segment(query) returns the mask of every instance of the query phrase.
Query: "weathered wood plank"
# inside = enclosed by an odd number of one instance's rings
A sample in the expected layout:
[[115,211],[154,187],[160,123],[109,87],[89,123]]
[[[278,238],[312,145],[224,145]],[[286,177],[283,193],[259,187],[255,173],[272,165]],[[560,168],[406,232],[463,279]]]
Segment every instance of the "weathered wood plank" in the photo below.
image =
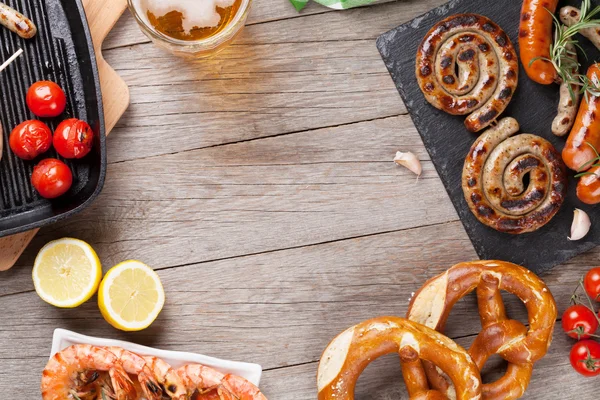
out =
[[[271,33],[268,37],[270,41],[286,41],[301,42],[309,40],[315,40],[315,35],[320,35],[322,40],[335,40],[347,38],[348,34],[358,36],[362,39],[380,34],[427,11],[444,3],[446,0],[384,0],[380,3],[392,2],[392,4],[380,4],[352,10],[336,11],[311,2],[300,14],[286,1],[276,1],[265,2],[254,1],[247,23],[247,30],[253,29],[253,25],[261,25],[267,23],[277,23],[281,25],[271,25]],[[119,47],[130,46],[142,43],[148,43],[149,39],[142,34],[131,15],[127,12],[121,19],[104,44],[105,51]],[[250,35],[245,32],[244,37],[254,37],[254,30]],[[348,26],[360,27],[360,29],[348,29]],[[298,35],[293,34],[295,29],[299,29]],[[370,36],[365,36],[365,31]],[[345,22],[340,24],[340,20]]]
[[[405,113],[405,108],[372,42],[367,41],[358,43],[337,43],[295,45],[289,44],[262,46],[247,48],[252,59],[249,63],[235,54],[225,53],[208,68],[197,69],[198,65],[172,58],[150,45],[142,45],[113,52],[115,65],[146,64],[145,70],[119,70],[131,87],[131,105],[108,144],[110,162],[168,153],[281,134],[393,116]],[[354,57],[350,64],[347,52],[361,51],[362,55]],[[406,127],[413,125],[407,121]],[[130,145],[133,140],[135,148]]]
[[[381,33],[425,11],[432,3],[399,2],[338,13],[326,13],[288,20],[251,25],[234,45],[212,59],[193,62],[176,58],[146,42],[132,47],[119,47],[105,52],[107,57],[131,87],[131,107],[108,144],[111,161],[168,153],[280,134],[381,118],[402,114],[406,111],[374,45],[375,38]],[[121,25],[136,28],[130,17]],[[133,139],[138,144],[135,150],[128,145]],[[116,37],[135,37],[115,32]],[[152,129],[153,135],[144,134],[147,129]],[[365,29],[347,29],[359,25]]]
[[[75,310],[59,310],[45,304],[30,292],[2,298],[4,314],[20,317],[3,319],[0,325],[0,364],[19,372],[20,358],[26,359],[29,373],[20,376],[24,397],[35,396],[40,374],[30,372],[42,370],[50,344],[49,338],[54,328],[62,327],[88,334],[125,339],[164,348],[199,352],[221,357],[259,362],[267,369],[310,363],[290,370],[301,371],[296,379],[285,381],[286,368],[265,373],[265,392],[273,398],[302,399],[314,398],[314,375],[318,358],[330,339],[348,326],[377,315],[404,315],[409,297],[427,278],[441,272],[455,263],[476,257],[458,222],[445,224],[233,259],[159,270],[167,295],[165,310],[154,326],[144,332],[128,334],[115,331],[102,320],[93,301]],[[564,393],[567,400],[565,382],[581,382],[583,394],[590,393],[595,383],[578,379],[566,363],[569,344],[557,329],[551,355],[539,363],[530,393],[536,399],[549,392]],[[479,329],[475,298],[471,296],[457,304],[448,324],[448,334],[465,345]],[[584,256],[544,277],[556,297],[561,311],[567,304],[573,284],[588,260]],[[361,389],[362,398],[369,398],[366,393],[396,393],[397,380],[391,380],[392,360],[374,367]],[[525,313],[514,297],[508,297],[506,306],[510,315],[524,321]],[[0,378],[0,388],[9,389],[12,382]],[[16,341],[20,344],[19,357],[11,357]],[[380,375],[391,379],[382,381]]]
[[[414,128],[407,129],[409,116],[393,118],[260,140],[109,165],[107,184],[97,202],[79,216],[42,230],[28,254],[18,265],[31,264],[36,249],[52,238],[63,235],[75,235],[94,244],[106,264],[114,264],[124,257],[152,260],[156,267],[179,265],[305,245],[450,221],[457,218]],[[413,150],[424,162],[424,174],[417,182],[415,175],[390,161],[398,149]],[[0,282],[0,292],[25,290],[21,287]]]

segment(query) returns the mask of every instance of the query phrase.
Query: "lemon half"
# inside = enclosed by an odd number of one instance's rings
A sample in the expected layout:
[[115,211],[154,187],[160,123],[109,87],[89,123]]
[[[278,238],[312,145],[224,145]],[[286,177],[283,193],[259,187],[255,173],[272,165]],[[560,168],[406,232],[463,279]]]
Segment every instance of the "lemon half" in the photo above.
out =
[[137,331],[147,328],[158,316],[163,307],[165,299],[164,291],[159,276],[151,268],[139,261],[129,260],[117,265],[108,271],[101,283],[98,296],[98,302],[100,310],[106,321],[116,328],[125,331]]
[[64,238],[50,242],[43,247],[36,257],[32,273],[33,280],[36,292],[44,301],[57,307],[66,308],[74,308],[89,300],[97,290],[102,276],[102,270],[100,261],[97,255],[90,245],[80,239]]

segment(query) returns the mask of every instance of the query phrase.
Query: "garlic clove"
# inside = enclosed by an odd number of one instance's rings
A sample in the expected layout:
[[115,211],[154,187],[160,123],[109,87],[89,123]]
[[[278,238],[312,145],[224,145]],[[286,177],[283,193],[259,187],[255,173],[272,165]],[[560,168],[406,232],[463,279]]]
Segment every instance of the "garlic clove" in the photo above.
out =
[[420,176],[422,172],[422,167],[420,162],[416,155],[411,152],[402,152],[398,151],[395,156],[394,161],[396,164],[401,165],[405,167],[418,176]]
[[574,217],[573,222],[571,228],[571,236],[567,239],[574,241],[579,240],[586,236],[589,231],[591,226],[591,222],[589,217],[587,213],[581,210],[576,208],[574,211]]

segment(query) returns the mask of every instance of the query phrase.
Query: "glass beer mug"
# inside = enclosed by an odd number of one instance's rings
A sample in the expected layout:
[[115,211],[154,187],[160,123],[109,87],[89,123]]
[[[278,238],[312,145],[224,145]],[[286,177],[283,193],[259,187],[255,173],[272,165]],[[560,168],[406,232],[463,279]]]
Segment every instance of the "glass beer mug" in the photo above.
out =
[[143,31],[155,44],[170,51],[176,55],[190,57],[208,57],[217,53],[229,44],[244,27],[252,0],[128,0],[129,8]]

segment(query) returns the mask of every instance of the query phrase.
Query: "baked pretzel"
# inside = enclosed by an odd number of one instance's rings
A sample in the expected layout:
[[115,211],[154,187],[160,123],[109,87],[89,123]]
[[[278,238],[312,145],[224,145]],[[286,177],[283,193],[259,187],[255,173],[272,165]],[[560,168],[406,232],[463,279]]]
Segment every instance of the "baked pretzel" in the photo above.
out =
[[430,390],[421,360],[431,363],[442,370],[453,383],[457,400],[472,400],[481,398],[481,381],[479,371],[464,349],[445,336],[425,326],[397,317],[381,317],[366,321],[348,329],[333,339],[324,352],[318,367],[318,400],[354,400],[354,389],[359,376],[371,361],[385,354],[399,352],[402,368],[402,372],[410,399],[415,400],[443,400],[448,398],[438,390]]
[[[533,364],[545,355],[550,345],[557,312],[555,300],[546,285],[532,272],[518,265],[501,261],[477,261],[457,264],[445,272],[429,280],[414,296],[409,306],[407,318],[442,332],[452,308],[457,301],[472,291],[476,290],[482,329],[468,351],[480,371],[489,357],[497,353],[509,363],[506,375],[495,382],[482,385],[483,400],[505,400],[516,399],[522,396],[530,381]],[[500,290],[509,292],[517,296],[526,306],[529,319],[529,328],[518,321],[507,318]],[[432,386],[450,396],[454,389],[451,382],[432,365],[424,363],[427,375]]]
[[[514,118],[506,117],[499,121],[497,125],[488,129],[473,144],[465,160],[462,178],[462,186],[466,202],[477,219],[481,222],[501,232],[518,234],[535,231],[550,221],[559,210],[563,203],[566,195],[567,185],[566,169],[560,155],[550,142],[538,136],[530,134],[513,135],[519,130],[519,124]],[[523,181],[524,176],[529,173],[530,180],[529,185],[525,187]]]
[[472,114],[464,121],[467,129],[476,133],[489,125],[503,112],[509,103],[517,87],[518,79],[518,58],[511,41],[502,29],[488,18],[474,14],[458,14],[445,19],[434,26],[424,38],[418,49],[416,59],[416,75],[418,83],[428,102],[438,109],[454,115]]

